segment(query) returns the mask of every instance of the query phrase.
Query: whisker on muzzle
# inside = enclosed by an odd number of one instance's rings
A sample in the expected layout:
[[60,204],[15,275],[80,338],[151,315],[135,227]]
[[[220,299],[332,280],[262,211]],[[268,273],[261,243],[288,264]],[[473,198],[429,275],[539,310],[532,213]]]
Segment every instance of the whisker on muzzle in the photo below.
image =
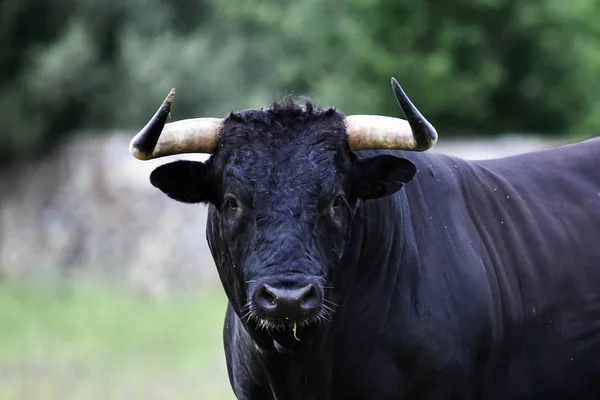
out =
[[333,314],[336,312],[333,308],[326,306],[328,305],[323,305],[323,308],[324,312],[328,314],[328,315]]
[[339,305],[332,301],[325,298],[324,300],[323,298],[324,303],[326,303],[333,307],[338,308],[339,308]]
[[251,301],[248,301],[242,308],[240,311],[241,316],[241,320],[247,322],[245,323],[249,323],[253,316],[254,312],[254,310]]
[[241,320],[245,322],[250,322],[250,320],[252,316],[252,314],[250,310],[249,309],[246,313],[241,316]]

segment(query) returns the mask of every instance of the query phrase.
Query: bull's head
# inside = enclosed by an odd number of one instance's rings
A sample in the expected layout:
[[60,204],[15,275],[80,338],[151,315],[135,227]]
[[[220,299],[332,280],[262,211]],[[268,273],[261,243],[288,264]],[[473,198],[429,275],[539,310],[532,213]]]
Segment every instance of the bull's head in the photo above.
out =
[[176,154],[196,152],[213,154],[207,162],[178,161],[158,167],[151,175],[151,183],[178,202],[211,204],[206,235],[223,284],[233,309],[259,342],[274,344],[279,350],[290,347],[332,316],[339,277],[346,272],[344,257],[350,244],[353,220],[362,201],[379,198],[396,192],[414,177],[417,168],[410,161],[389,154],[358,158],[354,151],[369,149],[398,149],[420,151],[428,150],[437,141],[437,133],[413,105],[396,81],[392,79],[393,89],[407,120],[380,116],[357,115],[345,117],[334,109],[313,109],[310,104],[301,107],[289,102],[276,103],[269,109],[233,113],[225,119],[206,118],[186,120],[165,124],[174,98],[173,90],[152,119],[131,141],[130,150],[135,157],[144,160]]

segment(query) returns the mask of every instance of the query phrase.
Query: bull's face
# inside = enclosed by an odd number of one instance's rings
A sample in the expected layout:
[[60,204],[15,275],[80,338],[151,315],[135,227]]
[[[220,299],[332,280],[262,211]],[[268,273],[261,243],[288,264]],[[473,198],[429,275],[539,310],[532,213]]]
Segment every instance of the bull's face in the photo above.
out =
[[289,104],[275,106],[270,109],[233,114],[222,123],[219,136],[219,150],[206,162],[179,161],[161,166],[152,173],[151,183],[174,199],[189,203],[210,203],[211,209],[208,224],[208,239],[223,284],[235,312],[257,335],[269,334],[276,347],[289,348],[295,346],[318,326],[334,319],[340,279],[345,272],[344,255],[351,240],[352,223],[362,201],[378,198],[396,192],[415,175],[415,166],[406,159],[385,155],[359,159],[349,148],[343,116],[333,110],[314,110]]
[[173,199],[183,202],[210,204],[207,234],[210,247],[231,306],[259,346],[282,351],[311,343],[310,338],[331,320],[344,291],[343,279],[353,267],[351,256],[353,234],[362,226],[354,223],[362,202],[393,194],[413,178],[416,168],[409,160],[387,155],[359,159],[354,151],[370,149],[428,150],[438,140],[436,131],[411,102],[396,80],[392,78],[392,87],[406,120],[390,117],[357,115],[345,117],[333,109],[315,111],[311,105],[302,108],[286,100],[267,110],[248,111],[230,115],[227,119],[205,118],[189,119],[166,124],[175,94],[173,89],[150,121],[131,141],[130,150],[135,157],[143,160],[189,152],[201,152],[214,154],[206,163],[179,161],[161,166],[152,173],[151,182]]

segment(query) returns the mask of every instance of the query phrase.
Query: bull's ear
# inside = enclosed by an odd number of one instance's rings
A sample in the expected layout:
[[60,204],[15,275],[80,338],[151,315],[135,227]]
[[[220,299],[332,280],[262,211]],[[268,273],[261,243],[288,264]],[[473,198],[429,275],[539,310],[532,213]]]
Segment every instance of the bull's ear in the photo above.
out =
[[364,200],[374,199],[393,194],[399,190],[407,183],[412,180],[416,172],[416,166],[409,160],[389,155],[381,155],[363,159],[357,161],[354,177],[353,190],[355,196]]
[[186,203],[203,203],[212,202],[216,197],[215,185],[212,172],[212,168],[204,163],[196,161],[180,160],[157,167],[150,175],[150,180],[151,184],[159,189],[174,200]]

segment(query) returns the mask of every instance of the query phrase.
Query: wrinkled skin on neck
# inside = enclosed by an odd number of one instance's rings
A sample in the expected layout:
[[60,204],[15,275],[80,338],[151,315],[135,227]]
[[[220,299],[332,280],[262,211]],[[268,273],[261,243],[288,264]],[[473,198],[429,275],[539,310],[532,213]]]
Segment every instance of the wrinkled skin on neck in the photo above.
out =
[[[279,379],[277,375],[290,370],[290,363],[302,356],[304,365],[316,356],[329,336],[331,327],[335,324],[335,311],[343,300],[345,276],[352,275],[352,249],[347,248],[353,233],[353,223],[362,202],[395,193],[414,177],[417,168],[410,161],[389,155],[358,159],[348,148],[343,115],[334,110],[313,109],[311,105],[300,107],[288,102],[273,105],[269,110],[248,111],[230,115],[222,124],[219,150],[206,163],[179,161],[159,167],[151,174],[151,182],[173,199],[188,203],[205,203],[210,205],[207,233],[208,242],[238,327],[243,327],[242,346],[253,347],[251,341],[260,351],[271,382]],[[271,314],[269,300],[295,290],[305,296],[308,306],[288,315],[285,311]],[[266,286],[268,294],[256,297]]]

